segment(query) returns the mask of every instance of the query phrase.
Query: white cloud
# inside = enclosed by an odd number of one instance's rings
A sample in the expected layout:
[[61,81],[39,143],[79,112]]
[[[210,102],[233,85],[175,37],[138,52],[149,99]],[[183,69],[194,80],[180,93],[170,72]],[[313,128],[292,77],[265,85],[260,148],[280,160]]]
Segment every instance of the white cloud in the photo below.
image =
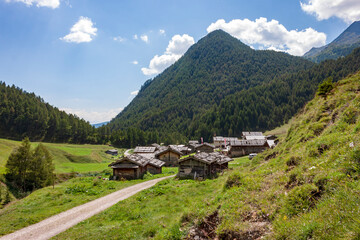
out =
[[132,64],[137,65],[138,63],[139,62],[135,60],[131,62]]
[[139,90],[137,90],[130,93],[130,94],[134,96],[136,96],[139,92]]
[[62,40],[68,42],[82,43],[83,42],[90,42],[92,41],[94,36],[96,36],[97,28],[93,27],[93,23],[90,18],[84,17],[81,16],[78,21],[78,22],[74,24],[70,30],[70,33],[62,38],[59,38]]
[[166,33],[164,29],[159,29],[160,36],[161,35],[165,35],[165,33]]
[[138,35],[136,33],[133,37],[133,39],[137,40],[138,39]]
[[28,6],[36,5],[38,7],[48,7],[54,9],[59,7],[60,5],[60,0],[4,0],[7,2],[21,2],[27,5]]
[[194,38],[186,34],[181,35],[183,36],[177,35],[173,36],[168,45],[164,54],[160,56],[159,55],[155,55],[151,60],[148,68],[142,68],[141,71],[142,71],[144,75],[152,75],[157,74],[161,72],[175,62],[187,51],[189,47],[195,43]]
[[90,111],[83,109],[61,108],[63,109],[59,109],[71,114],[70,113],[75,115],[88,121],[93,124],[95,123],[99,123],[109,121],[113,118],[123,110],[123,108],[107,109],[108,110],[96,111]]
[[300,3],[302,10],[309,14],[315,15],[318,20],[325,20],[330,18],[335,17],[339,18],[348,23],[352,23],[354,21],[360,20],[360,0],[330,0],[332,1],[326,0],[308,0],[307,3],[301,1]]
[[144,34],[140,36],[140,39],[146,43],[150,42],[149,41],[148,36]]
[[118,42],[122,42],[126,41],[126,39],[120,36],[116,36],[118,37],[114,37],[113,40]]
[[256,44],[262,46],[266,49],[275,49],[279,51],[283,51],[296,56],[301,56],[313,47],[319,47],[325,45],[326,39],[326,34],[322,33],[310,28],[301,31],[293,30],[288,31],[282,24],[275,20],[268,21],[266,18],[261,17],[253,21],[246,19],[235,19],[227,23],[222,19],[220,19],[210,25],[206,30],[209,32],[219,29],[223,30],[247,44],[251,45]]

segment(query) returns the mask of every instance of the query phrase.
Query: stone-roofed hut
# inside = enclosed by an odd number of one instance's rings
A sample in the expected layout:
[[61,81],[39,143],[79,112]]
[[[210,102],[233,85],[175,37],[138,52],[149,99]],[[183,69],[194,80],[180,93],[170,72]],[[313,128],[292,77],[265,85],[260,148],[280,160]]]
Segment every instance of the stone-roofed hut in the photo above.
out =
[[165,166],[173,167],[178,166],[178,161],[179,159],[183,154],[175,148],[171,146],[169,146],[162,150],[157,152],[155,155],[156,158],[161,160],[161,161],[165,162]]
[[240,140],[231,145],[230,144],[230,148],[227,154],[231,157],[238,157],[250,154],[251,153],[258,153],[263,151],[269,148],[269,145],[266,139],[255,139],[251,140]]
[[138,154],[148,158],[154,158],[155,156],[156,147],[143,146],[139,146],[134,149],[134,154]]
[[262,132],[242,132],[242,138],[245,140],[255,140],[259,139],[261,140],[265,139],[265,137]]
[[207,178],[213,176],[220,171],[224,169],[228,168],[228,162],[233,161],[230,157],[224,155],[218,152],[207,153],[205,152],[202,152],[183,158],[179,160],[179,171],[178,176],[183,179],[186,178],[197,179],[195,178],[202,179]]
[[110,149],[112,150],[108,150],[104,153],[108,154],[113,155],[113,156],[118,155],[118,150],[116,149]]
[[195,146],[195,152],[203,152],[210,153],[214,151],[215,147],[214,145],[207,143],[202,143],[204,144],[199,144]]
[[157,174],[162,172],[162,167],[165,163],[157,159],[152,158],[148,158],[138,154],[133,154],[124,157],[108,165],[113,169],[113,176],[117,179],[125,178],[126,179],[137,179],[142,177],[147,171],[153,174]]
[[239,140],[238,138],[234,137],[228,137],[217,136],[213,137],[213,143],[216,148],[224,148],[229,145]]

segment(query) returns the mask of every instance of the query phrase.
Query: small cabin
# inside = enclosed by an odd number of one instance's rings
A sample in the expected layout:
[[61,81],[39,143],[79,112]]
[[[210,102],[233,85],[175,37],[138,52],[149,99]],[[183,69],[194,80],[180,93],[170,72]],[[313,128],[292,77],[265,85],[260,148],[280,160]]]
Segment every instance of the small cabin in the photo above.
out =
[[216,148],[227,148],[225,147],[239,140],[238,138],[234,137],[228,137],[216,136],[214,137],[213,138],[213,143]]
[[214,145],[208,143],[205,143],[197,145],[195,147],[195,152],[203,152],[210,153],[214,151],[215,147]]
[[144,146],[137,146],[134,150],[134,154],[142,155],[143,156],[147,158],[154,158],[155,156],[156,147],[150,146],[152,147]]
[[108,165],[113,169],[113,175],[115,179],[122,179],[120,178],[129,179],[138,179],[142,177],[146,172],[150,172],[152,174],[157,174],[162,172],[162,167],[165,163],[159,160],[154,158],[150,159],[141,155],[137,154],[133,154],[124,157]]
[[118,150],[116,149],[110,149],[112,150],[108,150],[104,153],[108,154],[113,155],[113,156],[118,155]]
[[265,138],[265,137],[262,132],[242,132],[242,136],[243,140],[264,140]]
[[183,154],[175,148],[170,146],[165,149],[156,153],[155,156],[158,159],[164,162],[165,162],[165,166],[168,166],[173,167],[178,166],[178,161],[179,159]]
[[211,177],[216,175],[216,173],[228,168],[228,162],[233,161],[230,157],[224,155],[218,152],[207,153],[205,152],[201,152],[196,154],[183,158],[179,160],[179,172],[178,174],[179,178],[184,179],[188,178],[193,179],[203,179]]
[[251,153],[259,153],[269,148],[270,148],[268,141],[264,139],[255,139],[253,140],[242,140],[238,141],[231,145],[230,146],[228,153],[229,157],[238,157],[248,155]]

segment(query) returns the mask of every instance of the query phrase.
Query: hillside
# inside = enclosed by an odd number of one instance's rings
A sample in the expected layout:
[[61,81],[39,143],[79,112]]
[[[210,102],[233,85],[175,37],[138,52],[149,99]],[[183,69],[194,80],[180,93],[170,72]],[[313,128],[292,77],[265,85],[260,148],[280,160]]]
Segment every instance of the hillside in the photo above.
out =
[[83,143],[93,143],[97,141],[94,136],[95,132],[94,128],[86,121],[74,115],[65,113],[47,103],[41,98],[33,93],[29,93],[16,86],[7,86],[4,82],[0,82],[0,138],[10,138],[8,139],[20,140],[26,136],[30,138],[30,140],[35,141],[60,142]]
[[[257,130],[264,131],[280,126],[288,120],[313,97],[319,83],[329,76],[337,81],[360,69],[360,49],[355,50],[347,57],[336,60],[329,60],[316,65],[311,65],[287,54],[270,51],[255,51],[223,32],[217,31],[210,34],[192,47],[181,59],[158,76],[144,85],[136,98],[114,119],[105,127],[110,131],[129,128],[139,128],[145,131],[157,131],[160,135],[160,140],[167,142],[184,142],[191,138],[199,139],[203,137],[205,141],[211,141],[213,135],[238,136],[245,130]],[[126,133],[112,138],[125,138]],[[304,64],[296,68],[293,64]],[[208,56],[202,59],[201,54]],[[224,51],[225,47],[232,50]]]
[[[76,172],[80,173],[93,172],[100,172],[108,168],[108,164],[113,161],[113,157],[105,153],[106,150],[112,149],[112,147],[103,145],[92,145],[88,144],[84,145],[67,144],[53,143],[43,143],[49,151],[53,158],[53,161],[55,165],[55,173],[67,173]],[[0,174],[5,173],[5,165],[8,158],[12,151],[16,148],[20,146],[21,142],[12,140],[0,139]],[[36,142],[31,144],[33,147],[38,146]],[[119,151],[120,155],[123,151]]]
[[158,76],[146,82],[132,102],[115,118],[107,125],[111,130],[124,129],[130,127],[140,128],[144,130],[156,130],[163,136],[169,137],[173,136],[173,140],[177,141],[190,134],[186,131],[193,120],[198,118],[210,108],[219,105],[224,98],[242,90],[248,89],[271,81],[275,77],[287,73],[291,73],[310,68],[314,64],[299,57],[295,57],[287,54],[273,51],[256,51],[221,30],[218,30],[210,33],[190,48],[184,56]]
[[315,62],[320,62],[327,59],[336,59],[340,57],[343,57],[349,54],[356,48],[360,47],[360,21],[357,21],[352,24],[332,42],[322,47],[318,48],[312,48],[311,50],[304,54],[305,58]]
[[310,102],[306,106],[292,121],[286,137],[276,148],[259,155],[251,161],[246,158],[237,159],[229,165],[233,169],[215,179],[203,181],[181,180],[169,180],[124,201],[57,236],[56,239],[85,239],[112,238],[126,239],[130,238],[143,239],[194,239],[198,236],[204,239],[258,239],[263,236],[267,239],[358,239],[360,235],[360,186],[360,75],[359,73],[337,83],[334,89],[326,99],[318,96]]

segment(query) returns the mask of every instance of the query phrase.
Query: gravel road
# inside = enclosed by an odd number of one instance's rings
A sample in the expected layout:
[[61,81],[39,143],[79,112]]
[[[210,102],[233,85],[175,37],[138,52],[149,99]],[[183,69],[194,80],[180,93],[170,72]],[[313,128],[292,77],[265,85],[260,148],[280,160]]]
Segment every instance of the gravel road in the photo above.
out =
[[62,232],[84,220],[93,216],[94,215],[99,213],[112,206],[118,202],[127,198],[128,198],[137,193],[153,186],[160,181],[174,176],[174,175],[151,180],[137,184],[120,190],[82,205],[78,206],[54,216],[51,217],[10,234],[1,237],[0,240],[41,240],[48,239]]

